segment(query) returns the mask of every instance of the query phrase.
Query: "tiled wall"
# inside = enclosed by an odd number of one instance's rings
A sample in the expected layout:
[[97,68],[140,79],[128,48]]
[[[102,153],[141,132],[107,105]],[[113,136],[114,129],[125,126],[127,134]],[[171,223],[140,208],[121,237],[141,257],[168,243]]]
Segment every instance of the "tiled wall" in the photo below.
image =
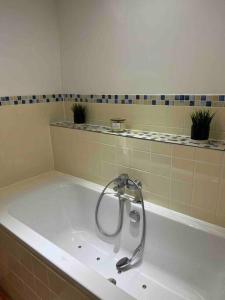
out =
[[[55,128],[51,131],[60,132],[60,136],[54,135],[53,143],[56,169],[99,182],[105,183],[105,178],[109,179],[114,175],[120,173],[126,167],[129,174],[138,173],[138,177],[146,179],[148,183],[144,185],[145,193],[150,200],[200,218],[225,226],[225,197],[223,161],[223,152],[203,150],[183,147],[183,152],[193,153],[189,156],[180,158],[174,149],[182,149],[182,147],[162,144],[157,144],[158,150],[154,149],[154,143],[140,141],[141,144],[148,144],[139,152],[133,149],[129,139],[84,133],[76,133],[69,130]],[[9,99],[9,105],[3,105],[0,109],[0,161],[1,165],[0,182],[0,187],[45,172],[54,168],[54,161],[52,155],[52,148],[49,127],[49,122],[65,119],[72,119],[71,101],[62,101],[66,95],[43,95],[41,96],[32,96],[34,101],[51,99],[49,103],[35,104],[29,100],[27,105],[22,105],[23,98]],[[126,124],[128,128],[183,134],[190,134],[190,113],[195,107],[183,106],[111,104],[86,103],[88,115],[88,122],[109,125],[111,117],[125,117],[127,120]],[[216,116],[212,124],[211,137],[225,139],[225,107],[213,107],[209,108],[216,112]],[[67,100],[70,99],[74,100],[74,96],[67,95]],[[172,149],[165,153],[161,148]],[[21,105],[17,105],[14,101],[21,101]],[[123,141],[122,146],[118,143],[119,139]],[[97,136],[97,143],[92,137]],[[210,153],[209,157],[203,154]],[[154,181],[158,184],[149,184]]]
[[[199,107],[181,106],[172,106],[158,105],[154,106],[150,105],[145,105],[103,104],[86,103],[87,109],[88,122],[91,123],[103,125],[110,125],[110,119],[112,118],[119,117],[126,118],[126,126],[127,128],[170,133],[190,135],[191,124],[190,113],[194,110],[199,109]],[[216,114],[211,127],[211,137],[217,139],[225,139],[225,107],[213,107],[209,110],[216,112]],[[65,102],[66,120],[73,120],[73,116],[71,110],[71,102]]]
[[[84,102],[87,107],[88,122],[96,124],[100,124],[109,125],[111,117],[125,117],[127,128],[146,130],[189,135],[191,126],[190,117],[190,112],[200,107],[196,106],[184,106],[191,98],[184,100],[182,95],[178,96],[182,100],[174,100],[176,105],[166,105],[167,95],[164,100],[162,95],[158,95],[159,101],[158,105],[143,105],[145,96],[148,98],[154,97],[150,95],[126,95],[135,100],[132,102],[137,104],[129,105],[125,96],[118,95],[120,103],[124,99],[124,104],[111,104],[109,100],[115,100],[115,95],[110,95],[111,99],[109,99],[109,95],[94,96],[89,95],[65,94],[54,94],[52,95],[36,95],[5,97],[0,97],[0,163],[2,172],[0,174],[0,187],[38,174],[52,169],[54,166],[51,143],[48,124],[52,121],[56,121],[65,119],[72,120],[73,116],[70,108],[74,100],[80,101]],[[225,139],[225,107],[218,107],[214,106],[210,108],[217,113],[211,127],[211,137],[218,139]],[[224,95],[202,97],[201,103],[206,103],[210,97],[214,99],[214,103],[224,103]],[[97,98],[100,97],[103,103],[95,103]]]
[[62,119],[64,118],[63,106],[62,102],[58,103],[47,103],[27,105],[7,105],[0,107],[0,187],[5,186],[20,180],[31,177],[50,170],[54,168],[54,164],[52,154],[52,150],[49,126],[50,121]]
[[146,141],[122,137],[58,127],[51,127],[55,166],[57,170],[90,180],[101,184],[105,184],[114,177],[124,172],[142,181],[145,199],[158,204],[212,223],[218,224],[225,227],[225,152],[178,145],[174,145],[157,142]]
[[[7,96],[0,98],[0,104],[1,108],[11,105],[20,107],[20,105],[28,104],[32,105],[42,103],[63,103],[66,114],[66,119],[72,119],[72,114],[70,109],[73,101],[85,104],[88,108],[88,122],[103,125],[109,125],[111,117],[121,117],[126,118],[126,124],[127,128],[138,129],[154,131],[189,135],[191,126],[190,113],[194,110],[201,108],[207,108],[217,113],[212,123],[211,130],[211,137],[217,139],[225,139],[225,95],[91,95],[69,94],[50,94],[48,95]],[[63,114],[58,120],[65,119]]]
[[13,300],[74,300],[72,299],[81,300],[86,300],[97,299],[95,297],[81,287],[76,283],[70,280],[70,281],[57,271],[47,264],[33,252],[32,252],[15,238],[14,236],[9,233],[2,227],[0,227],[0,285]]

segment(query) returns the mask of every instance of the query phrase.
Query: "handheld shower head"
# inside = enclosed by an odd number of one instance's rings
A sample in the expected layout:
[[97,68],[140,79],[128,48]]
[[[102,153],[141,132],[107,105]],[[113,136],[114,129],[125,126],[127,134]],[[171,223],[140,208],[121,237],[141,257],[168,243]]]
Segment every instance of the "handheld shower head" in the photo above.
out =
[[124,257],[120,259],[116,264],[116,266],[117,270],[121,272],[124,271],[130,267],[131,260],[127,257]]

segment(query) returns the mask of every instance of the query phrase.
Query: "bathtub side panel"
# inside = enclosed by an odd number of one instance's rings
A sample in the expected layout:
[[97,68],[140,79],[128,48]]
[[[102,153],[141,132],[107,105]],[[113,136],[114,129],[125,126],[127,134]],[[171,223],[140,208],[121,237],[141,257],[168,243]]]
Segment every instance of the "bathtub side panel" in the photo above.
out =
[[30,299],[35,300],[39,300],[43,299],[48,300],[66,300],[70,299],[85,300],[91,300],[98,299],[76,283],[63,276],[64,275],[54,269],[27,247],[20,242],[2,226],[0,226],[0,286],[13,300],[26,300]]

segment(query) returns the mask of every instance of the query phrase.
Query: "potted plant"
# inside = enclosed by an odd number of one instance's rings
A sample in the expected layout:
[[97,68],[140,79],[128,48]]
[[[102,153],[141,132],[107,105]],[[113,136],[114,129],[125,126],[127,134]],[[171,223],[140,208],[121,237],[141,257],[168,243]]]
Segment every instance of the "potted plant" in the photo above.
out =
[[86,107],[80,104],[74,103],[71,108],[72,111],[74,116],[74,123],[81,124],[85,123],[86,121]]
[[191,133],[191,139],[201,141],[207,141],[209,137],[210,127],[211,122],[215,114],[207,110],[202,109],[194,112],[191,115],[192,122]]

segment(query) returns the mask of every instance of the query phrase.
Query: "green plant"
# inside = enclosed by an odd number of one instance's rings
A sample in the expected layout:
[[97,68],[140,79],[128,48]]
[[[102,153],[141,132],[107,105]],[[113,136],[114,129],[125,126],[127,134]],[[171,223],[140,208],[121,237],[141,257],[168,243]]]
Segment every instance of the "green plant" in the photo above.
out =
[[208,110],[202,110],[204,109],[200,110],[199,110],[192,113],[191,116],[193,126],[199,128],[209,128],[212,120],[215,115],[215,113],[213,113]]
[[86,107],[80,104],[74,103],[71,108],[72,111],[74,115],[74,123],[85,123],[86,119]]
[[207,141],[209,137],[210,127],[211,122],[215,114],[206,109],[202,109],[194,112],[191,114],[192,123],[191,132],[191,139],[201,141]]

